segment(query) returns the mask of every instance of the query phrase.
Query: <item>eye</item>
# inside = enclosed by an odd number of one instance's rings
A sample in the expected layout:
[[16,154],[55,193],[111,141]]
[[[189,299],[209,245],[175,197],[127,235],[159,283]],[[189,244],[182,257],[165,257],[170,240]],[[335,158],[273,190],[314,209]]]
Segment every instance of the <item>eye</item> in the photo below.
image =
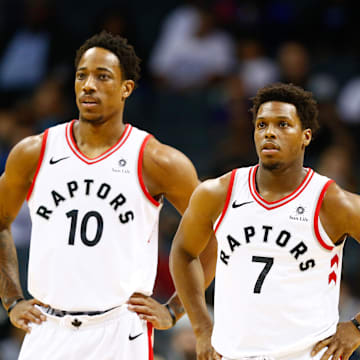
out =
[[110,79],[110,76],[107,74],[99,74],[99,79],[102,80],[106,80]]
[[76,75],[76,80],[83,80],[85,78],[85,74],[82,72],[77,72]]
[[286,121],[281,121],[280,123],[280,127],[285,128],[283,127],[288,127],[289,123]]
[[261,129],[265,128],[266,125],[263,121],[259,121],[256,126],[257,128]]

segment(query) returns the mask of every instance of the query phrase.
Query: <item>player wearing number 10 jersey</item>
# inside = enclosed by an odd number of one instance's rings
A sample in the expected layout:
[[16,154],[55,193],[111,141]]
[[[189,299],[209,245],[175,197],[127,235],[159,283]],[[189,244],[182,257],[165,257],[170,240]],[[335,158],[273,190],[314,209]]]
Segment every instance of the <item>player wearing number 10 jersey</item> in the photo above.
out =
[[[187,311],[197,337],[198,360],[220,359],[227,360],[329,360],[347,359],[360,343],[360,313],[350,322],[338,323],[338,307],[343,245],[348,234],[360,241],[360,197],[343,190],[331,180],[303,166],[304,153],[317,127],[317,109],[312,94],[290,84],[274,84],[259,90],[254,100],[253,112],[255,129],[254,138],[259,164],[251,167],[236,169],[221,177],[204,182],[194,192],[176,235],[171,254],[171,267],[178,293]],[[214,228],[218,242],[215,294],[214,327],[207,313],[201,286],[201,271],[196,260]]]
[[[27,331],[20,354],[19,360],[103,360],[152,360],[152,328],[169,329],[184,312],[180,301],[175,294],[165,306],[151,298],[157,267],[157,239],[159,211],[164,197],[182,213],[186,208],[191,194],[198,183],[196,172],[190,160],[185,155],[173,148],[163,144],[147,133],[123,122],[123,113],[126,99],[131,95],[139,75],[139,61],[133,49],[124,38],[104,32],[90,38],[79,48],[76,58],[75,90],[79,119],[50,128],[43,133],[24,139],[11,150],[4,173],[0,179],[0,297],[9,314],[12,324]],[[28,200],[33,224],[29,264],[29,290],[35,299],[24,300],[19,282],[16,253],[11,235],[10,226],[25,199]],[[213,264],[204,268],[208,284],[213,279],[214,268]],[[217,247],[209,246],[209,255]]]

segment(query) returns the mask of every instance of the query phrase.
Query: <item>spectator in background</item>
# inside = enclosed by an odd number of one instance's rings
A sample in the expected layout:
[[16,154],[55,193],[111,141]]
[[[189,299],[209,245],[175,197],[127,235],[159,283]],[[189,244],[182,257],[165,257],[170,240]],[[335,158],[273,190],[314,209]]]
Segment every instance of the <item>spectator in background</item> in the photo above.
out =
[[34,92],[30,101],[30,108],[33,115],[34,128],[40,132],[44,131],[47,127],[53,126],[62,122],[64,118],[68,118],[69,107],[70,107],[64,92],[64,81],[58,77],[54,76],[49,76],[42,82],[39,85]]
[[239,165],[246,166],[256,162],[256,154],[253,148],[253,139],[252,135],[253,127],[250,114],[248,110],[249,106],[249,96],[247,96],[244,82],[241,77],[233,76],[226,81],[225,88],[225,94],[224,109],[225,117],[224,122],[217,131],[218,137],[217,141],[215,145],[216,149],[214,153],[212,175],[217,176],[222,173],[224,173]]
[[239,75],[243,82],[245,93],[248,96],[254,96],[258,89],[264,86],[277,81],[279,78],[279,69],[274,60],[264,54],[264,48],[259,40],[248,38],[249,39],[239,40],[237,46],[237,50],[239,65]]
[[37,0],[35,1],[27,2],[27,7],[25,11],[25,24],[17,29],[10,39],[0,60],[0,91],[5,94],[11,92],[15,97],[22,93],[30,92],[44,77],[46,73],[48,65],[51,42],[51,35],[49,31],[50,9],[47,3],[43,0]]
[[357,192],[358,190],[356,175],[353,169],[354,160],[352,155],[353,153],[351,143],[339,145],[340,144],[334,144],[327,147],[320,155],[317,167],[317,171],[321,174],[327,176],[331,178],[340,186],[349,191],[353,192]]
[[309,54],[307,49],[301,44],[297,42],[292,41],[286,42],[281,45],[278,52],[278,59],[280,67],[280,77],[282,82],[287,83],[292,83],[296,85],[300,86],[306,89],[309,76]]
[[348,126],[353,127],[359,127],[360,121],[360,76],[356,76],[348,81],[345,85],[341,90],[338,98],[337,105],[340,115],[345,122]]
[[231,36],[227,33],[217,28],[216,24],[216,20],[211,7],[202,5],[194,4],[192,5],[185,5],[176,9],[166,17],[159,39],[156,42],[152,53],[150,57],[150,71],[156,82],[161,85],[176,90],[185,90],[193,88],[202,88],[207,86],[213,82],[226,76],[233,70],[235,62],[234,53],[234,44]]

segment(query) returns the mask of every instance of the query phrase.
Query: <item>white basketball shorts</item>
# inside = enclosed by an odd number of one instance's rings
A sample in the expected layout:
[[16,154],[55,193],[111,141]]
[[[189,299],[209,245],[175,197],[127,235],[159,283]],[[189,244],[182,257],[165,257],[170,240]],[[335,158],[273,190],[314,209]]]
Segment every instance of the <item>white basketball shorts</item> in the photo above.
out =
[[48,319],[39,325],[31,323],[31,333],[26,335],[20,353],[19,360],[118,360],[128,360],[132,359],[143,360],[153,360],[152,337],[152,326],[139,318],[137,314],[128,310],[126,304],[100,315],[88,315],[59,317],[47,314],[40,308]]
[[[222,357],[222,360],[320,360],[321,356],[324,354],[327,349],[327,348],[323,349],[317,354],[313,357],[311,356],[311,352],[315,344],[310,347],[309,347],[304,350],[297,351],[293,353],[282,356],[277,357],[267,356],[266,355],[260,356],[256,356],[244,357],[237,359],[229,359],[225,357]],[[328,359],[330,360],[333,358],[331,357]]]

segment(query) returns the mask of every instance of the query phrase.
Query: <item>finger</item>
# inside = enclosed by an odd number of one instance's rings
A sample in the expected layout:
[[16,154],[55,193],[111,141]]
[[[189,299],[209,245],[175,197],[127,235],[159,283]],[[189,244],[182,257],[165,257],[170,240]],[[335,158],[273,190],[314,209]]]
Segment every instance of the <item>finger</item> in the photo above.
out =
[[137,298],[130,298],[127,303],[129,304],[138,305],[145,305],[150,303],[150,301],[146,298],[141,298],[135,297]]
[[341,360],[349,360],[352,354],[352,352],[343,352],[339,358]]
[[141,314],[140,316],[139,314],[140,319],[147,321],[153,324],[154,325],[158,323],[157,320],[158,319],[154,316]]
[[222,358],[219,354],[215,352],[214,357],[215,360],[221,360]]
[[42,302],[36,299],[31,299],[30,302],[32,305],[36,305],[34,304],[39,305],[45,307],[49,307],[49,305]]
[[34,307],[29,310],[31,314],[37,318],[41,321],[46,321],[47,318],[46,318],[45,314],[44,314],[40,311]]
[[311,353],[311,357],[312,356],[316,355],[319,351],[325,347],[331,342],[332,338],[333,337],[329,337],[329,338],[323,340],[317,343],[314,347]]
[[41,320],[35,316],[30,312],[26,312],[21,315],[21,319],[23,319],[27,321],[25,322],[30,322],[38,324],[42,323],[41,322]]
[[332,358],[332,360],[345,360],[343,356],[342,355],[342,349],[337,349]]
[[325,352],[320,359],[321,360],[327,360],[333,355],[336,350],[336,346],[335,345],[331,345]]
[[20,319],[20,320],[14,323],[13,324],[17,327],[23,330],[28,333],[32,332],[31,331],[31,328],[25,320]]
[[150,310],[147,306],[135,305],[130,305],[129,304],[128,309],[139,314],[151,314],[151,308]]
[[131,295],[130,299],[146,299],[150,297],[144,295],[140,293],[135,293]]

